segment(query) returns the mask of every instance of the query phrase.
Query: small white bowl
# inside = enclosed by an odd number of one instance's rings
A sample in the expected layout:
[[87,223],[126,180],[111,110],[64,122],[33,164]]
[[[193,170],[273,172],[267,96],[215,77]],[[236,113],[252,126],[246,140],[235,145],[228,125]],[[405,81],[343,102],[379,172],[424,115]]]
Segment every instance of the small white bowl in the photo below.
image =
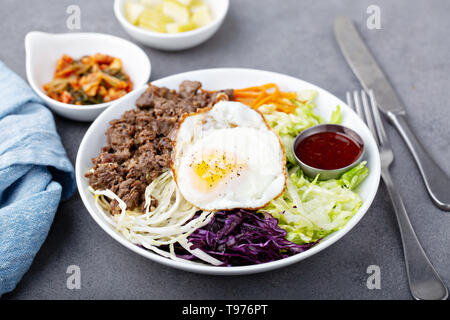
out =
[[[42,98],[49,108],[59,115],[71,119],[81,121],[92,121],[104,110],[112,103],[110,102],[91,105],[82,105],[66,104],[53,99],[47,96],[43,88],[44,84],[52,80],[58,59],[64,54],[66,54],[76,59],[86,55],[91,55],[97,53],[107,54],[121,59],[125,71],[130,77],[133,84],[133,88],[139,88],[146,84],[150,76],[151,70],[150,62],[144,51],[134,44],[126,40],[111,35],[96,33],[70,33],[54,34],[34,31],[28,33],[25,38],[26,62],[26,69],[27,79],[30,85],[40,98]],[[125,96],[116,100],[122,100]]]
[[211,37],[219,28],[223,22],[227,13],[229,6],[229,0],[204,0],[211,10],[213,17],[213,21],[206,25],[197,29],[185,32],[172,34],[155,32],[138,27],[129,22],[125,17],[123,8],[126,0],[115,0],[114,5],[114,12],[116,17],[122,26],[129,35],[138,41],[144,44],[154,48],[171,51],[187,49],[193,47],[202,43]]

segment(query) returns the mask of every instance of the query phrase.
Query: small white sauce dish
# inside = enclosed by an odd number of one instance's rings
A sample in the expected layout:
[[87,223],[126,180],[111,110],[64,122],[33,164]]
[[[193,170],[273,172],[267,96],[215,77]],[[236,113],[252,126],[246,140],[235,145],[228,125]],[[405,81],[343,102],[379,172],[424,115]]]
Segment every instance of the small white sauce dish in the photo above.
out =
[[[306,175],[313,179],[319,174],[318,180],[338,179],[342,174],[356,166],[363,160],[365,152],[364,141],[360,136],[360,135],[350,128],[336,124],[320,124],[306,129],[297,135],[292,146],[292,152],[298,164]],[[313,167],[301,161],[296,152],[298,144],[303,140],[315,134],[323,132],[332,132],[341,134],[352,140],[359,147],[361,151],[358,157],[350,165],[335,169],[322,169]]]
[[[126,40],[111,35],[96,33],[68,33],[54,34],[34,31],[28,33],[25,38],[26,62],[26,71],[27,79],[30,85],[36,93],[46,104],[49,108],[59,115],[73,120],[84,121],[92,121],[112,103],[109,102],[91,105],[80,105],[68,104],[57,101],[47,96],[43,88],[43,84],[52,81],[57,62],[65,53],[75,59],[78,59],[86,55],[92,55],[96,53],[101,53],[113,56],[121,59],[125,71],[129,76],[133,84],[133,88],[139,88],[146,84],[149,79],[151,71],[151,65],[149,59],[143,50],[136,45]],[[124,98],[124,96],[114,101],[116,101]]]
[[126,19],[124,12],[124,5],[127,0],[115,0],[114,5],[114,12],[117,19],[128,34],[136,40],[148,46],[153,48],[171,51],[181,50],[191,48],[204,42],[210,38],[219,28],[222,24],[228,11],[229,5],[229,0],[204,0],[205,4],[209,6],[213,18],[212,22],[200,28],[185,32],[177,33],[161,33],[148,30],[135,26]]

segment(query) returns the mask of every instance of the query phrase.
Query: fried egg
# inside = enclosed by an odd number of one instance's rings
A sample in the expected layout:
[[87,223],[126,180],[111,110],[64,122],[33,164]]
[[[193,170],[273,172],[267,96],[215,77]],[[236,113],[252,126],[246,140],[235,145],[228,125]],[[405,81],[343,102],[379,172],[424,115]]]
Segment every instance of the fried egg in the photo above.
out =
[[180,122],[174,145],[172,170],[179,190],[186,200],[197,207],[204,210],[227,210],[235,208],[257,209],[264,206],[283,192],[286,184],[285,153],[278,136],[268,125],[260,113],[241,103],[228,101],[220,101],[212,107],[187,116]]

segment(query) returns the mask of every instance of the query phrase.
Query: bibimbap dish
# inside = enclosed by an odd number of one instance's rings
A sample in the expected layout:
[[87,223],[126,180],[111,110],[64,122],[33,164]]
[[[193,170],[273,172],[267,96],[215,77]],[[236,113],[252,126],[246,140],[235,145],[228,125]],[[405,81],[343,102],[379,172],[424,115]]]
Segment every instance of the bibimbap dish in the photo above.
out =
[[175,90],[150,83],[128,110],[109,122],[105,143],[83,175],[96,206],[110,225],[123,237],[138,247],[175,261],[190,264],[220,267],[237,267],[268,263],[291,257],[316,247],[327,237],[344,228],[363,204],[357,188],[370,174],[365,158],[336,179],[323,180],[316,176],[307,176],[300,168],[293,153],[293,143],[297,135],[304,130],[323,123],[340,123],[342,119],[341,106],[334,105],[327,120],[315,112],[317,90],[283,90],[275,81],[242,88],[204,88],[200,81],[184,79]]

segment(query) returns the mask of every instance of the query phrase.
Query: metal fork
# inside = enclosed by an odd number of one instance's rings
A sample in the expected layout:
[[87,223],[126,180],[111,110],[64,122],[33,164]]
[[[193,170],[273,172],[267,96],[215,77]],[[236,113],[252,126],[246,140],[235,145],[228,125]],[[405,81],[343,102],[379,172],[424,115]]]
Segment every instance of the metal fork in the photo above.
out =
[[410,221],[404,204],[400,194],[394,184],[393,180],[389,171],[389,167],[395,158],[389,141],[372,91],[370,89],[369,94],[369,99],[364,91],[354,91],[353,96],[347,91],[347,102],[350,107],[355,110],[361,119],[365,120],[379,148],[381,163],[381,175],[384,181],[391,199],[397,219],[400,231],[402,241],[408,279],[410,290],[414,298],[418,300],[443,300],[448,298],[448,290],[442,281],[431,263],[427,257],[417,237]]

